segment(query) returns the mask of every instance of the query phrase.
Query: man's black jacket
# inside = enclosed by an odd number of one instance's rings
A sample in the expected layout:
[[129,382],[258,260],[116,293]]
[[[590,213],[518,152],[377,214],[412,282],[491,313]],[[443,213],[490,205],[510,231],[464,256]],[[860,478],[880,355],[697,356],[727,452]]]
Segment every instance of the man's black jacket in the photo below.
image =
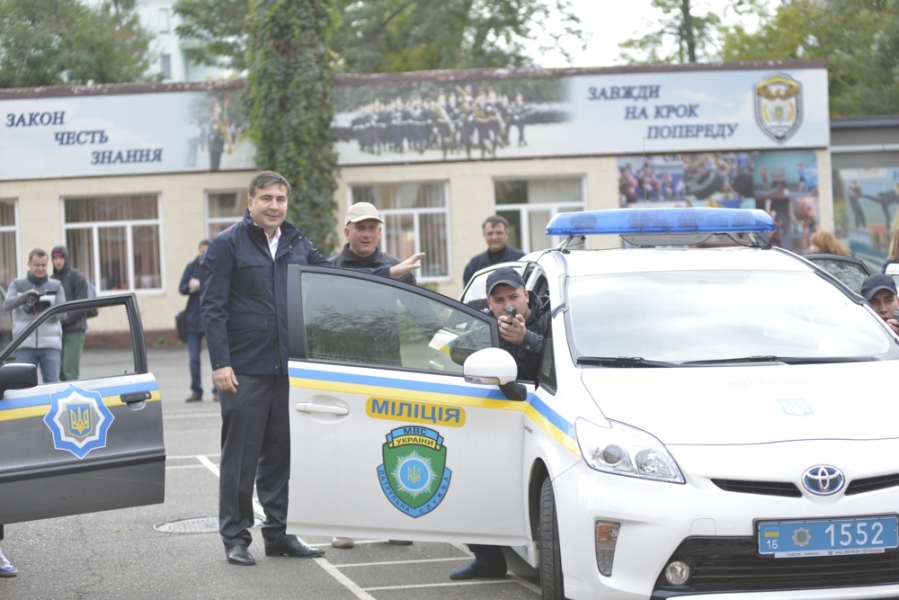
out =
[[[214,237],[201,263],[201,312],[213,370],[230,366],[237,375],[287,375],[288,347],[287,306],[287,264],[332,266],[330,262],[316,250],[302,233],[286,221],[280,226],[281,238],[273,261],[265,232],[253,222],[247,209],[242,220]],[[389,266],[373,271],[375,275],[389,276]]]
[[494,264],[517,260],[523,256],[524,252],[508,245],[506,245],[500,253],[493,254],[488,250],[473,257],[464,270],[463,279],[463,286],[467,284],[474,274],[479,270]]
[[[344,248],[338,253],[328,258],[335,267],[354,270],[376,268],[385,266],[390,267],[400,263],[400,259],[381,251],[377,249],[370,255],[366,257],[362,257],[350,250],[349,244],[345,244]],[[416,286],[416,280],[414,274],[410,271],[397,280]]]

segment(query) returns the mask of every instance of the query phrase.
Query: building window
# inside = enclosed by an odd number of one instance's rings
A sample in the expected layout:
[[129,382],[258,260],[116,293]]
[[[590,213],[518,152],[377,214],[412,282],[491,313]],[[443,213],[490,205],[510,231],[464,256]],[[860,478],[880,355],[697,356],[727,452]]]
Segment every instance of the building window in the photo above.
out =
[[64,228],[72,265],[82,271],[92,280],[99,291],[162,289],[160,238],[159,200],[157,195],[140,195],[91,198],[64,199]]
[[377,207],[384,221],[380,249],[403,260],[420,251],[428,254],[416,276],[421,281],[448,279],[451,272],[449,242],[449,220],[447,183],[443,182],[387,184],[352,186],[350,190],[350,203],[369,202]]
[[545,229],[550,220],[559,212],[581,211],[585,209],[585,197],[582,177],[568,178],[537,179],[527,180],[494,180],[495,206],[495,213],[506,218],[510,224],[509,244],[526,252],[539,251],[549,248],[559,243],[559,238],[545,236]]
[[210,239],[233,224],[241,220],[247,205],[247,190],[239,191],[219,191],[206,193],[206,221],[207,237]]
[[16,201],[9,199],[0,199],[0,284],[4,289],[8,288],[12,280],[16,278],[18,266],[17,246],[16,211]]
[[172,75],[171,72],[171,55],[167,54],[161,54],[161,75],[163,79],[171,79]]
[[170,9],[167,7],[163,7],[159,9],[159,24],[158,22],[159,29],[159,33],[168,33],[170,30]]

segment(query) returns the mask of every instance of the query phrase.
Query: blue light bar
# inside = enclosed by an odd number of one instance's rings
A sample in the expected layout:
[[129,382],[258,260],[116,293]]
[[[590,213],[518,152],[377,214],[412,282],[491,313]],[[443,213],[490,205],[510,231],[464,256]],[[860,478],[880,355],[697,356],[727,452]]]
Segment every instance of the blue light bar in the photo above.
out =
[[765,211],[756,209],[704,208],[661,208],[657,209],[615,209],[596,211],[558,213],[547,226],[546,234],[552,236],[567,236],[609,234],[616,235],[709,234],[774,232],[777,226]]

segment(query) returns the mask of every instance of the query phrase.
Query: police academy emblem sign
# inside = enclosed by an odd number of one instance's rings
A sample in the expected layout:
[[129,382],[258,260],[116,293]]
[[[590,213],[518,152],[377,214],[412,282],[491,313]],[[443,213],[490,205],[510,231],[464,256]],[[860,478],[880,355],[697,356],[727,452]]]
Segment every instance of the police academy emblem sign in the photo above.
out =
[[50,396],[51,402],[50,408],[43,420],[53,434],[54,446],[57,450],[68,450],[81,460],[93,449],[105,447],[108,430],[114,418],[98,392],[80,389],[70,385],[64,390]]
[[394,428],[386,437],[386,442],[383,446],[383,463],[377,470],[382,489],[390,502],[400,511],[415,518],[429,513],[439,505],[447,493],[452,473],[446,466],[447,449],[443,444],[443,439],[437,431],[426,427],[407,427]]
[[782,143],[794,133],[800,126],[803,114],[802,103],[802,84],[786,74],[778,73],[755,85],[755,108],[756,120],[763,132],[776,141]]

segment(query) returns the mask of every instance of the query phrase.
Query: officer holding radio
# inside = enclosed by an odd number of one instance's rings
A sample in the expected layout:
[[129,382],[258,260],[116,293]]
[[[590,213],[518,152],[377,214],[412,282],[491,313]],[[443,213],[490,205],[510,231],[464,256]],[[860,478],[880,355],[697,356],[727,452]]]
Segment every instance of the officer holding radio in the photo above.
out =
[[[29,253],[28,266],[29,271],[26,277],[15,279],[10,285],[2,309],[12,312],[14,337],[34,321],[42,311],[53,305],[65,302],[65,293],[60,281],[48,277],[49,258],[47,252],[37,247]],[[16,358],[17,362],[33,364],[40,367],[43,383],[51,383],[59,381],[62,340],[62,330],[58,317],[53,317],[43,322],[16,350]]]

